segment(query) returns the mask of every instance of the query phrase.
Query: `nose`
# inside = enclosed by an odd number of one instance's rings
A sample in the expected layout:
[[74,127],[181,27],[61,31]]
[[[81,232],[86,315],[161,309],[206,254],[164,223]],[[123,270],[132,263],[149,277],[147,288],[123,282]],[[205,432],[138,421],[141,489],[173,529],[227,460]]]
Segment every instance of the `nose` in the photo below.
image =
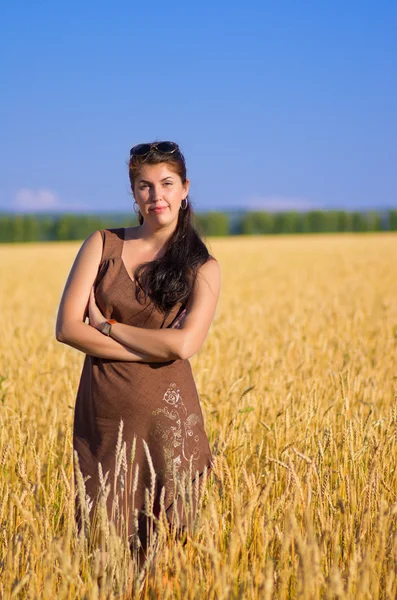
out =
[[154,202],[157,202],[162,201],[163,197],[163,193],[162,189],[160,185],[154,185],[152,189],[152,198]]

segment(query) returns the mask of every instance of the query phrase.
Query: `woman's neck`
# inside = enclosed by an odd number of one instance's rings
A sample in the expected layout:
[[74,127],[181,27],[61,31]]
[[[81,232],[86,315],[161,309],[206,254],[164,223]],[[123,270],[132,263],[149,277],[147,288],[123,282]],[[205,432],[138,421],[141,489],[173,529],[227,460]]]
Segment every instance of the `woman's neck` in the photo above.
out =
[[160,227],[158,229],[154,229],[145,222],[141,225],[140,225],[137,231],[139,238],[145,241],[149,245],[154,248],[161,248],[169,239],[175,230],[177,224],[173,223],[166,226]]

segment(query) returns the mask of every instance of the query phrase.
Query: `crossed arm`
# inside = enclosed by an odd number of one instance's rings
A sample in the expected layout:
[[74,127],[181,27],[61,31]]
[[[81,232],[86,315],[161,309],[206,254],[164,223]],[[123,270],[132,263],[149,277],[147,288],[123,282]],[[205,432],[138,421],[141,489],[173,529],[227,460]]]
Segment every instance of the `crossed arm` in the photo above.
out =
[[[119,323],[112,325],[111,337],[103,335],[96,327],[104,319],[95,303],[92,290],[102,252],[102,238],[98,230],[87,238],[79,250],[66,283],[58,312],[56,328],[56,337],[58,341],[69,345],[89,355],[115,360],[146,362],[164,362],[181,358],[189,358],[197,352],[205,340],[215,312],[220,290],[220,269],[217,261],[211,259],[200,267],[187,305],[185,317],[174,328],[158,329],[146,329]],[[90,313],[90,325],[84,322],[85,315]]]

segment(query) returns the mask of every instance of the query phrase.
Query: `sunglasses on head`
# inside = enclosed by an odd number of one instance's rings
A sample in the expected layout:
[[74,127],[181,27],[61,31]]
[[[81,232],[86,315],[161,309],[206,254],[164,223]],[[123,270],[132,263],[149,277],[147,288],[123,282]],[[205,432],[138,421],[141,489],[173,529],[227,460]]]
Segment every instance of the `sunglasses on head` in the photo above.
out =
[[148,143],[144,143],[138,144],[131,148],[130,153],[130,157],[139,156],[144,156],[154,149],[158,152],[165,154],[171,154],[179,149],[179,145],[174,142],[170,141],[162,141],[160,142]]

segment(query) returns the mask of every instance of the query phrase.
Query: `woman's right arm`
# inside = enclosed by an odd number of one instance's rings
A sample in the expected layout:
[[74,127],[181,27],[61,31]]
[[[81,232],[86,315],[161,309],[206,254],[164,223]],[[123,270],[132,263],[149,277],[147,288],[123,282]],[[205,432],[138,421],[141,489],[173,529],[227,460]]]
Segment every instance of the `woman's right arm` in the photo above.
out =
[[103,241],[99,230],[91,234],[83,243],[77,255],[67,280],[63,293],[58,311],[56,326],[56,340],[71,346],[89,355],[106,359],[135,362],[164,362],[156,357],[137,352],[100,332],[95,328],[84,322],[88,309],[90,290],[96,278],[102,254]]

